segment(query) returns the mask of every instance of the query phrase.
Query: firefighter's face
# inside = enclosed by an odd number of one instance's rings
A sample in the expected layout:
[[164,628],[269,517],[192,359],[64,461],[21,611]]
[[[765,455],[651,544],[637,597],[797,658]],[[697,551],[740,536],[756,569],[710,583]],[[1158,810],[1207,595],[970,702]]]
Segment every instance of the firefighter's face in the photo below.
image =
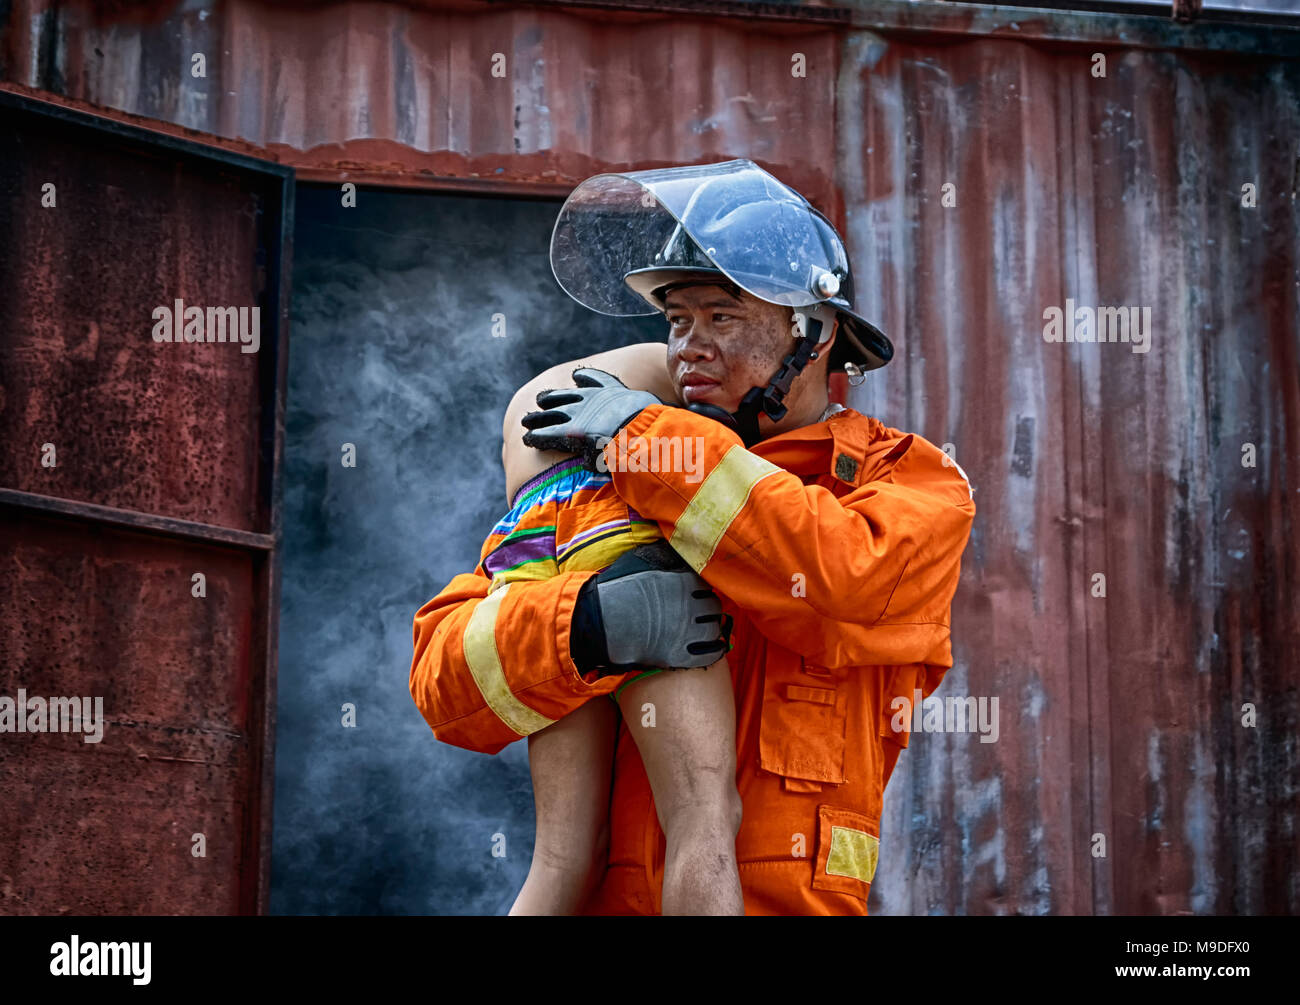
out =
[[[668,368],[676,389],[685,403],[703,402],[734,412],[745,394],[754,386],[765,386],[775,373],[785,355],[792,352],[791,309],[765,301],[742,291],[739,300],[721,286],[699,285],[670,290],[665,299],[668,333]],[[793,382],[787,404],[793,407],[799,398],[820,387],[825,395],[824,357]]]

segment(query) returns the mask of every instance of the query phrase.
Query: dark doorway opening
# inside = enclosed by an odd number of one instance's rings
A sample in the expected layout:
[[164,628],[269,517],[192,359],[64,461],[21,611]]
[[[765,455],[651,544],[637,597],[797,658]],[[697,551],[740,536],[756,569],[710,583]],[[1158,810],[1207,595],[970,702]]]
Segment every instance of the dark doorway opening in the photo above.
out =
[[[513,391],[535,373],[571,357],[666,336],[662,318],[604,319],[571,302],[551,276],[546,249],[559,202],[362,189],[348,209],[337,186],[298,185],[284,476],[284,543],[271,912],[294,914],[504,914],[526,875],[533,845],[533,805],[524,742],[492,758],[438,743],[408,695],[412,615],[457,574],[474,569],[482,541],[507,507],[500,459],[502,414]],[[355,705],[355,727],[343,726],[346,702]],[[505,857],[492,856],[496,834],[504,835]],[[344,467],[345,443],[355,448],[355,467]]]

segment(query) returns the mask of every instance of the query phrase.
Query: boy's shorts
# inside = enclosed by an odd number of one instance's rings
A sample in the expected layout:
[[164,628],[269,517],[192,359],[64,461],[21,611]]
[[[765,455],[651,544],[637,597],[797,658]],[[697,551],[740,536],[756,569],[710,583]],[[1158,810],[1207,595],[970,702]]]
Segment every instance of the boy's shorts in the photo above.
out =
[[[616,494],[609,474],[588,471],[581,458],[573,457],[555,464],[528,481],[516,492],[511,510],[496,525],[489,540],[489,549],[481,564],[485,574],[492,578],[494,591],[503,582],[546,579],[570,571],[602,571],[631,548],[661,539],[657,524],[641,516]],[[630,677],[607,696],[617,705],[619,695],[628,685],[661,672],[668,668],[649,668]]]
[[628,679],[613,692],[607,696],[617,705],[619,696],[623,690],[631,684],[648,677],[663,672],[669,668],[654,668],[642,672]]
[[[656,523],[640,516],[616,494],[609,474],[588,471],[579,457],[566,459],[530,479],[516,492],[512,508],[493,530],[482,568],[493,580],[493,590],[500,582],[547,579],[569,571],[601,571],[630,549],[662,538]],[[663,668],[651,668],[630,677],[608,696],[617,704],[617,695],[632,682],[662,672]]]

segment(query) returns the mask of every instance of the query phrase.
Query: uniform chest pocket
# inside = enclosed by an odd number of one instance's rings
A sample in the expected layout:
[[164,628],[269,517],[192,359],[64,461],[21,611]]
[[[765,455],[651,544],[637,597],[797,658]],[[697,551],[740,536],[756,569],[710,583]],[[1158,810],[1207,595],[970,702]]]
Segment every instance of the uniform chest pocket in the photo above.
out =
[[797,665],[785,670],[770,665],[765,673],[760,729],[760,765],[762,769],[784,777],[821,783],[838,784],[845,782],[846,712],[847,695],[830,672],[811,667],[804,673]]

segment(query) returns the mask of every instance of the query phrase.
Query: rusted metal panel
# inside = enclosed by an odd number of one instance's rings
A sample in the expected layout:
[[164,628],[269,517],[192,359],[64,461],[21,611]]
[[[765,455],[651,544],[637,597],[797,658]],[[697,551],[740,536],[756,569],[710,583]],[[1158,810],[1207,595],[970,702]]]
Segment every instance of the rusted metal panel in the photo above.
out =
[[[101,743],[84,745],[79,734],[0,735],[0,783],[27,811],[7,815],[0,836],[0,913],[231,913],[264,910],[268,862],[278,570],[278,467],[282,444],[287,286],[284,245],[293,215],[288,170],[0,93],[1,181],[0,337],[0,562],[13,572],[0,592],[0,695],[100,697],[107,723]],[[259,306],[258,352],[246,354],[238,342],[160,344],[152,338],[152,309],[180,298],[192,305]],[[204,858],[190,854],[195,833],[208,842]],[[206,576],[204,596],[195,596],[191,576]],[[45,182],[53,183],[53,205],[41,204]]]
[[[241,910],[241,874],[256,871],[257,848],[242,840],[250,809],[251,731],[256,710],[249,696],[254,613],[247,600],[256,588],[257,564],[251,556],[227,549],[154,541],[141,535],[57,520],[5,513],[0,523],[0,614],[6,654],[0,665],[0,695],[102,697],[105,726],[98,744],[77,733],[6,734],[0,738],[0,779],[6,810],[0,817],[0,914],[227,914]],[[207,599],[191,598],[191,575],[198,570],[207,576]],[[194,834],[206,835],[206,856],[191,855]]]
[[[258,305],[265,292],[265,267],[252,252],[265,242],[265,192],[251,191],[235,173],[194,176],[177,170],[177,157],[139,149],[95,159],[93,171],[67,130],[25,118],[23,129],[9,119],[4,132],[5,158],[0,167],[0,231],[5,234],[4,266],[0,269],[0,322],[4,329],[2,382],[8,434],[0,444],[0,484],[21,490],[249,530],[267,528],[270,513],[259,511],[256,458],[259,428],[259,354],[227,344],[158,344],[151,337],[157,307]],[[212,255],[215,248],[250,248],[244,256]],[[45,185],[53,185],[54,207],[41,206]],[[53,446],[55,466],[40,463],[46,443]]]

